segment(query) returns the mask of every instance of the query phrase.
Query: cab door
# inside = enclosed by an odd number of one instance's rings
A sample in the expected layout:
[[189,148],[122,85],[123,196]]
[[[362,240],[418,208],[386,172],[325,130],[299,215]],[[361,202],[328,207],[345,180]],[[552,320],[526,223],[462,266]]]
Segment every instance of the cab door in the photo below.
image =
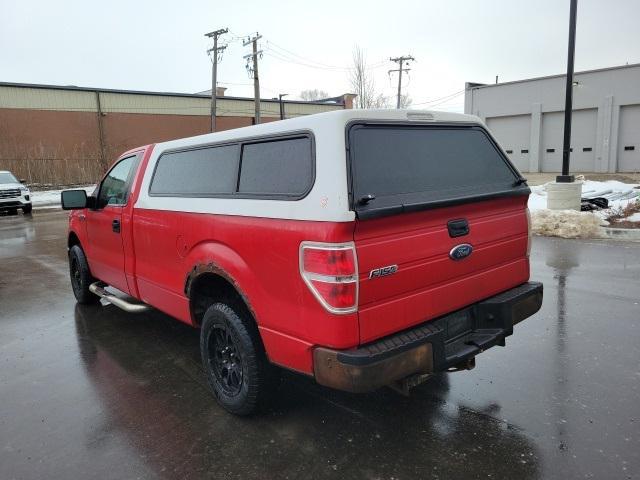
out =
[[98,279],[122,291],[129,293],[125,272],[125,256],[122,235],[122,216],[123,210],[127,205],[129,199],[132,180],[139,161],[139,154],[119,159],[103,179],[99,186],[94,209],[88,209],[86,218],[88,243],[88,259],[92,275]]

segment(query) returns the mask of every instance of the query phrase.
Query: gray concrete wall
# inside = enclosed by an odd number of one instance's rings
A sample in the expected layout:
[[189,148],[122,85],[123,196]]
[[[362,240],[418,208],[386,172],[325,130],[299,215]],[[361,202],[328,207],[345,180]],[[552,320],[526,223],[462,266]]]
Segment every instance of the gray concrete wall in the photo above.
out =
[[[571,169],[575,172],[640,172],[640,64],[626,66],[576,73],[574,77],[573,110]],[[565,97],[565,75],[554,76],[492,85],[467,84],[465,96],[465,113],[475,114],[485,120],[505,149],[514,152],[509,154],[516,165],[524,172],[555,172],[561,169],[564,101]],[[524,125],[528,125],[528,137],[523,130]]]

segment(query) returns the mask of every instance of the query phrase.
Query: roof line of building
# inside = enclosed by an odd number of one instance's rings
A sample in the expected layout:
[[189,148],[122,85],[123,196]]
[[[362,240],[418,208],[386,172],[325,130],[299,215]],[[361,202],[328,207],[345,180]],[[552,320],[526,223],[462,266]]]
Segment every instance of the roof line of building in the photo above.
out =
[[[530,78],[491,84],[482,84],[471,82],[466,82],[470,85],[469,89],[475,89],[493,87],[514,84],[533,81],[556,78],[566,77],[566,73],[559,74],[544,76]],[[574,76],[584,74],[594,73],[625,68],[631,68],[640,66],[640,63],[635,63],[633,64],[628,64],[616,66],[574,72]]]
[[[113,93],[143,95],[181,97],[210,99],[211,95],[171,92],[161,92],[117,89],[97,88],[73,86],[69,86],[7,82],[0,82],[0,87],[8,87],[61,90],[73,91]],[[291,104],[318,105],[326,105],[330,104],[329,102],[317,101],[291,100],[283,100],[283,103]],[[220,100],[228,99],[232,100],[249,101],[253,102],[254,98],[230,96],[225,95],[216,97]],[[270,103],[279,103],[279,99],[271,99],[261,98],[260,101]],[[344,105],[344,103],[336,101],[335,105]],[[334,96],[333,100],[340,98]]]

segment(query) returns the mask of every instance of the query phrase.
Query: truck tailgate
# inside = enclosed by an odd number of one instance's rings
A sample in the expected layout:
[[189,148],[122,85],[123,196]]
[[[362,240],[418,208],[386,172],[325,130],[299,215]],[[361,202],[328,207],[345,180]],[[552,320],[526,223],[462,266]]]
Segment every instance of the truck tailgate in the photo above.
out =
[[[528,231],[525,195],[501,198],[466,204],[378,218],[357,221],[354,234],[360,275],[359,308],[360,342],[365,343],[453,311],[523,283],[529,279],[529,263],[527,255]],[[469,234],[452,238],[448,229],[448,220],[464,219],[468,222]],[[450,251],[459,244],[470,244],[474,250],[465,258],[455,260],[450,257]],[[386,275],[370,275],[372,270],[397,265],[397,272]]]

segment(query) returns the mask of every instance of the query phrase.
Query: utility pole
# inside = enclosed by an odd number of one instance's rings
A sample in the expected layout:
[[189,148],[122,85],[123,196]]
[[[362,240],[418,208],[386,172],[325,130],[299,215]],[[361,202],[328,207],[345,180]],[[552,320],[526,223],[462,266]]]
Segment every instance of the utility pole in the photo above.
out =
[[[262,55],[262,50],[258,51],[257,48],[257,42],[262,36],[257,33],[254,37],[248,38],[243,44],[244,47],[251,43],[252,45],[252,53],[248,54],[243,57],[247,62],[247,69],[250,75],[253,74],[254,86],[255,121],[255,125],[260,123],[260,93],[258,67],[258,55]],[[250,67],[250,61],[252,65]]]
[[570,19],[569,30],[566,84],[565,112],[564,125],[563,153],[562,174],[556,177],[556,182],[569,183],[574,182],[574,176],[569,174],[570,150],[571,131],[572,121],[572,106],[573,82],[574,64],[575,42],[576,24],[577,0],[571,0],[570,7]]
[[282,121],[285,117],[284,104],[283,100],[282,100],[284,96],[288,96],[288,94],[279,94],[279,100],[280,114],[280,118]]
[[[401,103],[402,75],[403,71],[407,72],[411,70],[408,68],[404,68],[405,66],[409,67],[409,61],[415,61],[414,57],[410,56],[402,56],[394,58],[390,58],[390,61],[398,63],[399,68],[397,69],[389,70],[388,73],[397,72],[399,73],[398,81],[397,104],[397,109],[400,109]],[[403,64],[406,62],[406,65]]]
[[226,45],[218,47],[218,36],[228,33],[228,29],[224,28],[204,34],[207,38],[213,38],[213,47],[206,52],[211,55],[212,61],[212,80],[211,103],[211,132],[216,132],[216,115],[217,111],[216,107],[217,97],[216,93],[217,87],[217,74],[218,54],[223,52],[226,48]]

